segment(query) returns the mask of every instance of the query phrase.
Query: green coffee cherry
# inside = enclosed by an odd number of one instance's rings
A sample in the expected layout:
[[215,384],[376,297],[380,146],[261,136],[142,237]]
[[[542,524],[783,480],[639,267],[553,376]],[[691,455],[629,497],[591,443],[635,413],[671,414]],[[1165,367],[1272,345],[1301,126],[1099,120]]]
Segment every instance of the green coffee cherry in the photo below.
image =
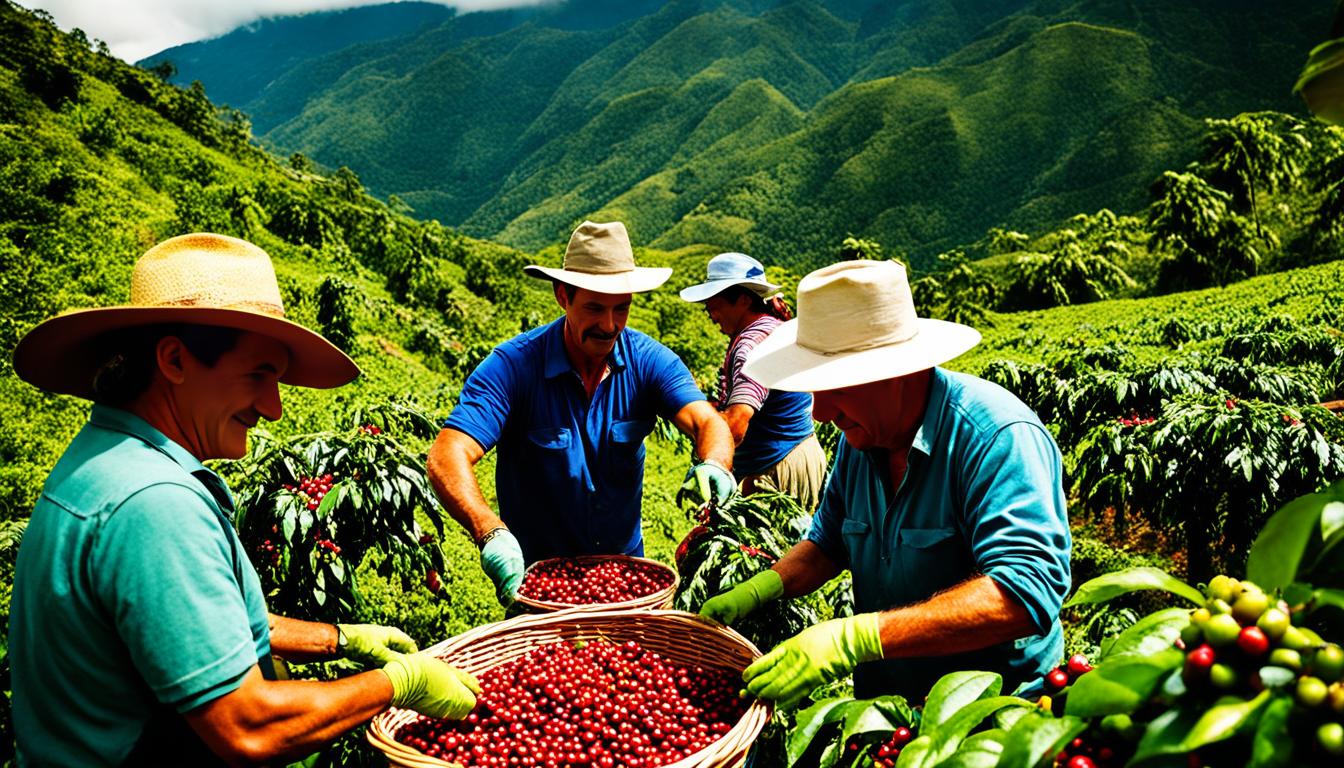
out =
[[1293,626],[1288,626],[1280,640],[1283,647],[1297,651],[1301,651],[1309,646],[1310,642],[1307,637],[1300,628]]
[[1227,613],[1220,613],[1211,617],[1204,627],[1204,634],[1210,645],[1217,647],[1223,647],[1234,643],[1241,631],[1241,626],[1233,616]]
[[1230,603],[1241,591],[1239,582],[1225,575],[1217,575],[1211,579],[1206,592],[1210,599],[1221,600]]
[[1288,614],[1276,607],[1270,607],[1260,617],[1255,624],[1274,642],[1279,642],[1291,624]]
[[1207,601],[1205,606],[1210,613],[1215,616],[1222,614],[1230,614],[1232,610],[1231,605],[1225,600],[1214,598]]
[[1180,637],[1186,648],[1192,648],[1204,642],[1203,633],[1199,626],[1192,623],[1188,625],[1181,630]]
[[1325,700],[1328,694],[1328,690],[1326,684],[1318,678],[1310,676],[1304,676],[1299,679],[1296,691],[1296,701],[1304,707],[1311,708],[1319,707]]
[[1254,624],[1270,606],[1270,599],[1264,593],[1257,590],[1245,590],[1236,600],[1233,604],[1232,613],[1242,624]]
[[1310,665],[1313,673],[1328,683],[1338,681],[1344,671],[1344,651],[1338,644],[1330,643],[1316,651]]
[[1328,704],[1332,711],[1339,715],[1344,715],[1344,682],[1336,682],[1328,687],[1328,694],[1327,698]]
[[1235,669],[1226,664],[1220,663],[1214,663],[1209,671],[1209,680],[1214,687],[1225,690],[1231,689],[1237,686],[1240,677]]
[[1268,658],[1268,664],[1275,666],[1283,667],[1296,672],[1301,670],[1302,666],[1301,654],[1297,651],[1280,647],[1272,650]]
[[1333,756],[1344,756],[1344,725],[1334,722],[1329,722],[1318,727],[1316,734],[1318,744],[1324,751]]
[[1211,613],[1205,606],[1191,611],[1190,623],[1201,628],[1211,617]]

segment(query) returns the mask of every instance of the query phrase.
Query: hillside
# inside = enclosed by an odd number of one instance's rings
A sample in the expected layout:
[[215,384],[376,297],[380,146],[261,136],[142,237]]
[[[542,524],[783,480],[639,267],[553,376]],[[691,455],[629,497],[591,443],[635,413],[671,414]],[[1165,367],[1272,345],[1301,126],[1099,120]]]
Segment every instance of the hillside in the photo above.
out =
[[[639,239],[667,247],[707,241],[799,267],[823,262],[847,234],[870,238],[925,265],[941,250],[980,239],[990,226],[1039,230],[1081,210],[1140,208],[1148,181],[1190,160],[1201,119],[1260,109],[1302,112],[1288,94],[1301,58],[1327,24],[1328,8],[1302,0],[1281,3],[1082,0],[1074,3],[919,0],[896,2],[679,0],[627,7],[625,17],[592,0],[574,0],[532,15],[464,14],[415,33],[302,56],[267,70],[268,87],[237,106],[253,115],[264,143],[281,153],[300,152],[327,166],[350,165],[377,195],[396,194],[420,214],[518,247],[537,248],[561,240],[575,221],[596,211],[626,216]],[[224,38],[187,47],[197,65],[179,65],[179,80],[199,79],[214,93],[206,62],[223,58]],[[267,21],[267,35],[303,37],[298,20]]]

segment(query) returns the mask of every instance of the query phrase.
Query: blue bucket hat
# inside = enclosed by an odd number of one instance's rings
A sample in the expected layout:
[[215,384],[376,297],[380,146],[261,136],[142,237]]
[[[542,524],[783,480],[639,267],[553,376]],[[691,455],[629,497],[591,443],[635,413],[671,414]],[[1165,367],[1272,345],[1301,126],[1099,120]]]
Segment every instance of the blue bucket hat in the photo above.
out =
[[772,284],[765,280],[765,268],[759,261],[745,254],[732,252],[717,255],[708,262],[706,282],[688,287],[680,291],[679,295],[684,301],[696,303],[702,302],[735,285],[742,285],[764,297],[779,291],[779,286]]

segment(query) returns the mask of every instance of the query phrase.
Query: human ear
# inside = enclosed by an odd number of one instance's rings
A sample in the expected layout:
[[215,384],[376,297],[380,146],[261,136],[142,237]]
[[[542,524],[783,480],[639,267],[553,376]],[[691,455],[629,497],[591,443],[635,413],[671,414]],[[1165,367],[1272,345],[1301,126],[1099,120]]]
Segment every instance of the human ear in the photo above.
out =
[[156,362],[159,371],[170,383],[181,384],[185,379],[184,355],[188,354],[182,341],[174,336],[165,336],[158,341],[155,352]]

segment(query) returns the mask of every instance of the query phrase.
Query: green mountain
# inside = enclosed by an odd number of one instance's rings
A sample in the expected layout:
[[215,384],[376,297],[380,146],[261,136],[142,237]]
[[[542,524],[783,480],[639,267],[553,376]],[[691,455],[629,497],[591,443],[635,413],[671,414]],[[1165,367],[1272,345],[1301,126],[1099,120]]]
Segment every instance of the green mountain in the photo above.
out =
[[[301,152],[326,166],[350,166],[380,195],[395,194],[422,215],[523,248],[558,242],[582,217],[623,217],[639,241],[670,248],[697,242],[748,250],[770,261],[801,266],[824,261],[848,233],[874,240],[923,264],[942,249],[979,240],[990,226],[1038,230],[1081,210],[1139,208],[1148,181],[1190,160],[1202,120],[1261,108],[1300,112],[1289,92],[1301,58],[1328,23],[1328,8],[1308,0],[1168,3],[1157,0],[1043,0],[765,1],[689,0],[639,4],[622,18],[608,2],[575,0],[542,10],[462,14],[425,30],[286,60],[254,99],[233,104],[252,115],[264,143],[282,153]],[[212,94],[216,77],[199,64],[224,58],[225,39],[191,45],[195,64],[179,63],[179,79],[200,79]],[[313,18],[267,21],[269,36],[301,40]]]

